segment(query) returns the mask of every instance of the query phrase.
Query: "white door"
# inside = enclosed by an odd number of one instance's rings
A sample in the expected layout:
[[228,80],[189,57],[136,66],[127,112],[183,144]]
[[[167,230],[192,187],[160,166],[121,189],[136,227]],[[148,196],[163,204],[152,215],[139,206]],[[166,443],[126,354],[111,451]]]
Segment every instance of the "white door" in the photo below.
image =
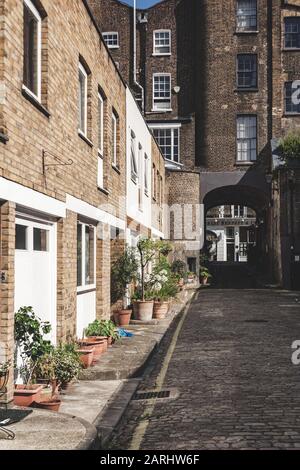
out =
[[56,340],[56,224],[44,221],[37,221],[30,219],[20,217],[16,219],[16,241],[15,264],[15,310],[17,311],[20,307],[29,306],[33,307],[35,313],[43,321],[47,321],[51,323],[52,329],[50,338],[54,344]]

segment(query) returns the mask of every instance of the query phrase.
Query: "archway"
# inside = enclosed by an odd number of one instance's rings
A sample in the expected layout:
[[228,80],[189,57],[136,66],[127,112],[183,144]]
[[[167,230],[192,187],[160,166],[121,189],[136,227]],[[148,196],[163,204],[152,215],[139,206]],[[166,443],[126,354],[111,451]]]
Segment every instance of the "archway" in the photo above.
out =
[[207,193],[204,198],[206,242],[204,251],[214,278],[215,285],[226,287],[256,287],[256,282],[250,282],[250,273],[257,280],[260,276],[264,276],[267,271],[268,241],[268,218],[269,198],[267,193],[255,187],[237,184],[237,185],[219,187]]

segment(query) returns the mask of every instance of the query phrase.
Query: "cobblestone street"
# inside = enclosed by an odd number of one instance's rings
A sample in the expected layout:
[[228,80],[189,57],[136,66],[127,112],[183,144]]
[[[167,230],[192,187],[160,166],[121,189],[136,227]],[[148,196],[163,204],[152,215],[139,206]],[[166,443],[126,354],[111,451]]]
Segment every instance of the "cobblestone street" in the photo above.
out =
[[[132,401],[110,447],[117,449],[141,448],[145,450],[184,449],[196,450],[207,449],[300,449],[300,366],[293,365],[291,361],[292,350],[291,346],[294,340],[300,339],[300,307],[297,303],[297,294],[285,291],[263,290],[207,290],[200,292],[193,302],[184,321],[176,344],[175,331],[183,318],[178,318],[163,342],[159,351],[153,359],[145,378],[142,382],[140,389],[155,390],[157,379],[165,372],[162,389],[176,389],[179,394],[177,398],[160,400],[155,402]],[[166,358],[175,345],[170,362],[166,365]]]

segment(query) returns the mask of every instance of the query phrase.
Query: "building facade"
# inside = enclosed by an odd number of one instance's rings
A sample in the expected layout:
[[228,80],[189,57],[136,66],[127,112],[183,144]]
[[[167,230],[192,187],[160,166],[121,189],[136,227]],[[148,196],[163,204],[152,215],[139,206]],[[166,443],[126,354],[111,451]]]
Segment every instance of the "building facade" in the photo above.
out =
[[[257,254],[269,266],[276,281],[287,288],[293,284],[297,271],[299,228],[298,178],[296,169],[286,174],[282,168],[282,191],[271,189],[269,174],[273,169],[273,154],[279,139],[298,126],[299,104],[292,104],[292,84],[299,79],[299,1],[295,0],[223,0],[164,0],[145,10],[138,10],[135,17],[133,9],[117,0],[89,0],[99,26],[105,37],[111,32],[117,38],[113,45],[108,43],[112,54],[133,91],[166,158],[168,198],[169,204],[179,207],[191,204],[199,215],[201,226],[197,228],[200,246],[203,242],[205,231],[205,216],[212,208],[224,205],[236,205],[252,207],[258,219]],[[177,246],[183,257],[197,256],[197,250],[192,253],[192,245],[182,236],[182,251],[178,241]],[[176,235],[170,230],[170,237],[177,241]]]
[[[14,313],[21,307],[30,305],[41,319],[50,322],[52,328],[51,339],[53,343],[81,338],[87,325],[96,318],[109,318],[112,312],[110,289],[110,271],[112,262],[125,250],[129,214],[137,223],[137,235],[142,235],[140,214],[133,212],[134,202],[130,200],[127,176],[130,143],[127,139],[127,124],[135,123],[140,144],[149,158],[147,169],[143,165],[144,156],[137,155],[137,185],[143,184],[143,202],[141,208],[146,220],[147,235],[152,236],[152,215],[157,209],[151,198],[152,192],[151,168],[152,160],[160,167],[160,179],[164,185],[164,163],[163,158],[128,89],[103,39],[87,3],[82,0],[25,0],[21,1],[5,0],[0,3],[0,269],[0,360],[14,358]],[[163,226],[157,226],[156,219],[153,224],[156,236],[163,237]],[[11,401],[13,388],[10,381],[6,401]],[[139,134],[141,122],[144,129]],[[148,195],[146,204],[146,180]]]

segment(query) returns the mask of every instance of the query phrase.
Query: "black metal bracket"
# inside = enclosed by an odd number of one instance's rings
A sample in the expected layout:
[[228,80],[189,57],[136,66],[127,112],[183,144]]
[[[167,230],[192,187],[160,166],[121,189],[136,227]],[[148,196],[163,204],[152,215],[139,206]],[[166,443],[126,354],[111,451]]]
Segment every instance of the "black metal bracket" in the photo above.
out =
[[[45,175],[48,168],[52,167],[63,166],[70,166],[74,163],[72,159],[68,159],[68,161],[63,161],[63,160],[52,153],[48,151],[44,150],[42,152],[43,173]],[[47,163],[46,159],[48,154],[56,163]]]

